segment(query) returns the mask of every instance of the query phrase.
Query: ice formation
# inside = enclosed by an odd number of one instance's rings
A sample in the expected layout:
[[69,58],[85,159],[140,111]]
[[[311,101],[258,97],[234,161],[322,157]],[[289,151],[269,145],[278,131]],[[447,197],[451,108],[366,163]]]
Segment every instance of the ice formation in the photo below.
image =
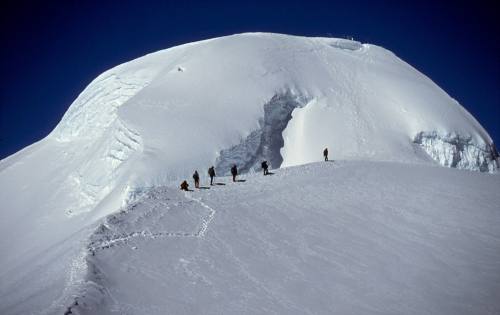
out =
[[498,162],[498,152],[493,144],[475,143],[470,136],[463,136],[455,133],[441,134],[435,132],[421,132],[416,135],[414,142],[418,144],[436,161],[443,166],[485,172],[492,172],[497,171],[499,167]]
[[275,94],[270,101],[264,104],[264,117],[259,120],[259,128],[251,133],[238,144],[230,148],[222,150],[216,161],[216,168],[218,173],[228,175],[231,165],[236,164],[241,172],[255,171],[261,168],[260,164],[263,160],[267,160],[271,168],[279,168],[283,161],[280,151],[284,144],[282,133],[286,127],[291,117],[293,110],[306,105],[306,99],[298,95],[294,95],[293,91],[287,91],[283,94]]

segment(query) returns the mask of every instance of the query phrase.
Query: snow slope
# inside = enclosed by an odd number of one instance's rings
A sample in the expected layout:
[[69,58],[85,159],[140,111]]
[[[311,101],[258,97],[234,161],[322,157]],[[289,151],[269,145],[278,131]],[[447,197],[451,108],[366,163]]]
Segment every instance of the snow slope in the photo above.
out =
[[[230,163],[238,163],[243,171],[251,170],[263,158],[269,159],[273,168],[317,161],[323,148],[328,146],[334,158],[414,162],[435,160],[440,164],[493,172],[498,166],[490,137],[468,112],[429,79],[382,47],[342,39],[298,37],[274,34],[251,33],[218,38],[180,46],[157,52],[120,65],[100,75],[76,99],[53,132],[40,142],[2,161],[0,183],[5,196],[19,195],[24,184],[16,182],[17,174],[38,172],[37,186],[42,183],[48,187],[37,193],[53,198],[53,187],[65,187],[65,202],[55,211],[73,215],[94,210],[104,202],[107,209],[120,207],[132,189],[186,176],[196,169],[204,169],[210,164],[216,164],[219,173],[226,173]],[[11,201],[5,208],[32,208],[25,197]],[[468,140],[455,143],[456,138]]]
[[157,187],[121,212],[108,217],[90,238],[87,281],[74,289],[78,305],[70,307],[73,314],[397,314],[498,314],[500,310],[498,295],[500,291],[500,193],[500,177],[441,168],[382,162],[326,162],[276,170],[273,176],[251,175],[245,177],[246,182],[230,183],[229,178],[217,179],[228,184],[182,194],[176,187]]
[[213,39],[184,45],[153,53],[110,69],[95,79],[75,100],[53,132],[47,137],[0,162],[0,267],[0,296],[4,310],[17,310],[27,298],[38,308],[47,308],[47,300],[59,305],[66,284],[80,278],[80,272],[85,272],[86,238],[102,218],[124,207],[147,187],[165,185],[189,176],[195,168],[203,172],[210,165],[215,165],[219,174],[225,174],[232,163],[237,163],[242,171],[252,171],[262,158],[269,160],[273,168],[302,164],[319,160],[324,147],[329,147],[332,158],[348,160],[391,161],[413,164],[441,165],[494,173],[498,168],[498,155],[488,134],[469,113],[428,78],[382,47],[334,38],[309,38],[275,34],[249,33]]

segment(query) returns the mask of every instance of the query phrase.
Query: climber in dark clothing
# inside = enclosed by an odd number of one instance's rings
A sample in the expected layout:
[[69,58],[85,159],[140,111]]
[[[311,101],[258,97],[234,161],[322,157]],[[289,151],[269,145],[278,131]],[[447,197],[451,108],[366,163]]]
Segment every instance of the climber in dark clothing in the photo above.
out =
[[323,154],[325,161],[328,161],[328,148],[325,148],[323,152]]
[[188,191],[189,190],[188,188],[189,186],[186,180],[185,180],[181,183],[180,188],[182,190]]
[[233,182],[236,182],[236,177],[238,173],[237,170],[237,166],[234,164],[231,168],[231,173],[233,178]]
[[499,161],[500,154],[498,152],[494,143],[492,143],[490,147],[491,149],[491,159],[494,164],[497,168],[500,168],[500,159]]
[[195,184],[195,188],[199,188],[199,175],[196,169],[193,175],[194,182]]
[[490,147],[491,148],[491,152],[492,160],[495,160],[500,156],[498,152],[494,143],[492,143]]
[[262,170],[263,168],[263,173],[264,175],[268,175],[269,174],[268,170],[268,166],[267,161],[263,161],[261,164]]
[[213,180],[216,175],[215,171],[214,166],[211,166],[208,170],[208,174],[210,177],[210,184],[212,187],[213,183]]

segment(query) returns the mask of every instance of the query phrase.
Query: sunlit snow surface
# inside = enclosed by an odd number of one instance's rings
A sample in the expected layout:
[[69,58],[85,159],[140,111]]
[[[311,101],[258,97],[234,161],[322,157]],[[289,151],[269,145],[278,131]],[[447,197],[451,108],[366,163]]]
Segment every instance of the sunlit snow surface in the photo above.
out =
[[274,175],[265,177],[259,174],[244,177],[247,182],[231,183],[228,178],[218,179],[228,185],[184,193],[173,187],[159,187],[151,190],[139,200],[119,213],[108,217],[90,238],[87,258],[89,269],[85,283],[76,284],[74,292],[78,305],[71,308],[77,314],[396,314],[497,314],[500,310],[498,295],[500,291],[500,196],[500,176],[474,173],[436,167],[374,162],[326,162],[274,171]]
[[[98,216],[117,209],[134,189],[188,176],[195,169],[205,169],[208,165],[217,164],[218,173],[226,173],[228,164],[236,163],[250,170],[263,159],[268,159],[274,168],[317,161],[324,147],[329,147],[331,156],[342,159],[437,163],[471,169],[495,171],[499,162],[492,160],[492,141],[486,132],[468,112],[429,79],[385,49],[376,46],[336,38],[309,38],[274,34],[252,33],[225,37],[188,44],[153,53],[118,66],[100,75],[76,99],[53,132],[45,139],[2,161],[0,183],[2,190],[0,197],[10,196],[6,208],[40,208],[40,203],[33,203],[32,194],[40,194],[44,200],[55,198],[58,202],[49,210],[71,216],[91,211]],[[442,135],[455,134],[469,140],[475,151],[464,155],[462,163],[449,163],[454,147],[442,147],[440,140],[420,146],[414,141],[421,132]],[[32,176],[36,172],[35,188],[28,188],[29,183],[20,182],[19,178]],[[24,191],[31,198],[25,198],[19,191]]]
[[[79,289],[91,290],[81,302],[113,308],[104,278],[90,286],[89,267],[106,268],[98,262],[110,252],[97,250],[96,263],[87,264],[88,245],[98,241],[88,239],[104,217],[120,209],[130,209],[130,203],[152,186],[169,188],[159,194],[162,202],[154,205],[141,204],[140,209],[158,214],[165,203],[185,216],[157,218],[159,231],[148,231],[148,222],[137,211],[137,220],[124,225],[112,225],[128,243],[127,233],[131,233],[133,241],[141,237],[170,242],[168,235],[188,235],[177,241],[199,243],[210,236],[210,227],[218,221],[210,209],[228,210],[240,193],[256,196],[235,209],[252,209],[257,213],[269,209],[256,203],[267,195],[254,193],[261,185],[244,183],[240,192],[234,187],[195,193],[200,199],[188,201],[175,190],[180,179],[189,178],[195,168],[204,174],[209,165],[215,165],[219,174],[225,174],[229,165],[236,163],[245,171],[253,172],[263,158],[270,161],[272,168],[299,165],[320,160],[323,147],[329,147],[331,158],[348,161],[393,161],[408,168],[400,180],[411,181],[415,169],[428,170],[428,186],[395,185],[394,198],[404,196],[407,189],[426,190],[417,198],[425,198],[429,184],[444,206],[435,208],[434,200],[414,202],[420,207],[456,216],[458,226],[473,219],[492,236],[483,242],[474,237],[471,252],[477,250],[485,254],[497,244],[497,236],[489,224],[499,220],[491,205],[498,204],[498,176],[443,169],[433,166],[440,165],[496,173],[499,159],[488,134],[469,113],[428,78],[383,48],[342,39],[300,37],[272,34],[251,33],[214,39],[180,46],[157,52],[118,66],[100,75],[75,100],[53,132],[47,137],[0,162],[0,313],[17,314],[64,309],[74,302],[73,297],[85,295]],[[313,213],[325,207],[334,211],[351,211],[350,207],[338,208],[333,206],[348,197],[377,208],[385,208],[387,199],[371,200],[376,191],[317,201],[302,193],[303,188],[314,184],[320,174],[307,178],[297,173],[296,180],[307,180],[296,187],[284,177],[291,170],[271,177],[273,181],[282,178],[287,191],[298,199],[286,198],[287,193],[269,195],[268,203],[282,206],[270,208],[278,214],[288,209]],[[263,276],[254,275],[245,266],[227,273],[241,276],[234,288],[237,295],[254,283],[254,287],[239,305],[225,304],[204,291],[197,296],[202,300],[212,298],[213,305],[226,305],[229,311],[260,305],[284,312],[297,311],[287,288],[266,287]],[[498,288],[478,280],[480,298],[471,293],[471,305],[482,300],[488,308],[489,292]],[[441,172],[454,178],[442,183],[444,188],[460,187],[441,196],[435,184],[441,180],[430,176]],[[203,306],[171,296],[172,307],[180,311]],[[328,279],[323,273],[310,277],[295,266],[299,283]],[[349,171],[362,177],[360,167],[373,164],[347,164]],[[366,289],[365,294],[378,299],[384,288]],[[297,246],[294,230],[287,230],[288,246]],[[317,306],[332,311],[323,295],[319,294]],[[313,304],[315,294],[297,288],[308,302]],[[220,255],[233,265],[239,254],[224,253]],[[277,295],[259,300],[259,287]],[[457,214],[443,204],[455,203],[464,211]],[[214,244],[214,252],[206,252],[208,259],[224,248]],[[272,268],[268,270],[291,272],[287,266]],[[349,278],[364,279],[366,274],[349,274]],[[210,192],[218,202],[204,201]],[[172,198],[180,204],[174,207],[167,198]],[[340,235],[319,235],[327,240]],[[315,266],[311,261],[304,261],[305,266]],[[172,277],[181,273],[178,266]],[[109,244],[121,244],[118,238]],[[488,270],[498,272],[493,264]],[[271,260],[266,252],[263,261]],[[173,261],[164,268],[176,266]],[[188,243],[185,248],[198,248]],[[161,250],[150,255],[161,255]]]

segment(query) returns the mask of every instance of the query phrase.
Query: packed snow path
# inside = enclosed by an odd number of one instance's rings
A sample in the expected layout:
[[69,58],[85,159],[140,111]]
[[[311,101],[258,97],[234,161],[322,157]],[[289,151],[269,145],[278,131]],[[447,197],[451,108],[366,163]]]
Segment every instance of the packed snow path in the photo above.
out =
[[231,183],[225,178],[226,185],[184,193],[173,187],[152,189],[147,196],[121,213],[109,217],[94,236],[88,261],[90,266],[87,280],[95,290],[87,289],[70,311],[80,314],[341,314],[494,314],[500,311],[498,296],[500,289],[500,196],[498,192],[500,176],[439,168],[391,163],[343,162],[327,162],[274,171],[273,176],[249,175],[246,182]]
[[146,197],[141,199],[140,203],[135,203],[126,210],[114,215],[109,216],[93,235],[89,250],[94,254],[99,250],[106,249],[117,245],[129,243],[133,238],[147,238],[151,239],[173,237],[189,237],[200,238],[204,237],[208,227],[215,214],[215,210],[210,207],[200,200],[191,196],[190,191],[183,194],[188,201],[169,202],[174,198],[174,200],[182,200],[182,198],[177,190],[165,188],[159,188],[151,191]]

